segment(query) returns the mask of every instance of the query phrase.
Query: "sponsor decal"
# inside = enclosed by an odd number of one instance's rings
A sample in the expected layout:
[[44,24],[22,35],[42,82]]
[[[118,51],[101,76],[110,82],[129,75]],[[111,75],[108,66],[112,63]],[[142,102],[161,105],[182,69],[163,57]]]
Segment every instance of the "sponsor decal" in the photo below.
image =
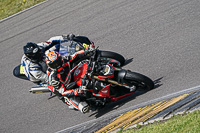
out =
[[85,43],[83,43],[84,48],[89,47],[89,45]]

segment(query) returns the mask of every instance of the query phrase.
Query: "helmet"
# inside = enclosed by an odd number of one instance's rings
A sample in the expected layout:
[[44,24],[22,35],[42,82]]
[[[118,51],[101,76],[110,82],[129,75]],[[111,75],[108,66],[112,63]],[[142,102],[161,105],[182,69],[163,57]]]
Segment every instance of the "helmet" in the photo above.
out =
[[48,53],[46,57],[46,64],[51,68],[58,71],[58,70],[62,69],[63,63],[62,55],[61,57],[60,54],[58,52],[52,51]]
[[24,54],[33,61],[40,61],[42,58],[43,57],[42,54],[41,50],[37,44],[30,42],[29,42],[24,46],[23,50],[24,48]]

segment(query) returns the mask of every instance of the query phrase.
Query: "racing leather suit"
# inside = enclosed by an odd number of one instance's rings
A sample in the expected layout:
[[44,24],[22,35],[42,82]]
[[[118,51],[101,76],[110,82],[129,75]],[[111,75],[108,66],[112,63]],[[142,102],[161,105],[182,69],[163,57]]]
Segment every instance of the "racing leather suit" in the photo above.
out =
[[70,56],[63,57],[63,61],[64,63],[62,68],[61,66],[62,71],[60,72],[54,71],[54,70],[50,68],[49,67],[47,71],[48,81],[48,88],[55,94],[60,97],[65,96],[64,99],[60,99],[64,102],[70,107],[68,108],[80,110],[81,112],[86,113],[82,110],[83,108],[84,107],[89,107],[86,102],[80,101],[81,100],[77,97],[76,96],[83,92],[78,88],[76,89],[69,89],[69,90],[65,87],[70,83],[71,79],[72,73],[75,69],[74,67],[71,71],[71,68],[72,64],[82,58],[86,56],[87,52],[81,50]]
[[59,51],[60,43],[67,41],[67,40],[62,37],[64,36],[56,36],[51,38],[46,42],[42,42],[37,44],[41,49],[42,50],[44,55],[42,60],[38,62],[34,62],[24,54],[22,57],[21,62],[22,65],[26,76],[28,79],[34,83],[38,84],[43,83],[47,83],[47,77],[46,73],[47,67],[45,60],[45,56],[44,52],[48,50],[52,50]]

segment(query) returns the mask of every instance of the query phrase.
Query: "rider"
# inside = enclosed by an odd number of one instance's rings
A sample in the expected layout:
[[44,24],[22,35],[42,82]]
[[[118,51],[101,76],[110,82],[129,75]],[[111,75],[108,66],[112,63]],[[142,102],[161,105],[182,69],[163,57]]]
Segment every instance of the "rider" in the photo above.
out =
[[47,76],[46,74],[47,66],[45,62],[45,52],[49,50],[59,51],[60,45],[60,43],[65,42],[69,42],[69,39],[70,41],[72,37],[75,37],[75,35],[71,34],[67,34],[69,35],[56,36],[49,39],[48,41],[39,43],[37,44],[32,42],[28,42],[24,47],[24,55],[22,56],[21,63],[23,67],[25,74],[28,79],[34,83],[39,84],[43,83],[47,83]]
[[61,97],[61,100],[69,105],[69,108],[74,109],[80,110],[83,113],[85,113],[89,111],[89,107],[87,103],[84,101],[80,101],[80,98],[76,96],[79,95],[80,95],[84,92],[80,89],[81,87],[74,89],[70,89],[66,87],[70,82],[71,80],[72,73],[74,69],[71,70],[71,67],[73,63],[85,57],[87,57],[90,52],[81,50],[72,55],[68,56],[60,56],[60,54],[54,51],[50,51],[47,55],[46,60],[46,62],[48,66],[47,74],[48,78],[48,88],[55,94],[60,97]]

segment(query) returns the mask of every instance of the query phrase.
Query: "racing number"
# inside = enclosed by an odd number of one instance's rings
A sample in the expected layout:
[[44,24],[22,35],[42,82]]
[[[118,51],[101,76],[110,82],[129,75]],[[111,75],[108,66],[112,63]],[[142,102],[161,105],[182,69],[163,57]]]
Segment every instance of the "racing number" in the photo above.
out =
[[57,54],[53,51],[52,51],[48,53],[47,56],[49,59],[49,60],[53,61],[57,59]]

